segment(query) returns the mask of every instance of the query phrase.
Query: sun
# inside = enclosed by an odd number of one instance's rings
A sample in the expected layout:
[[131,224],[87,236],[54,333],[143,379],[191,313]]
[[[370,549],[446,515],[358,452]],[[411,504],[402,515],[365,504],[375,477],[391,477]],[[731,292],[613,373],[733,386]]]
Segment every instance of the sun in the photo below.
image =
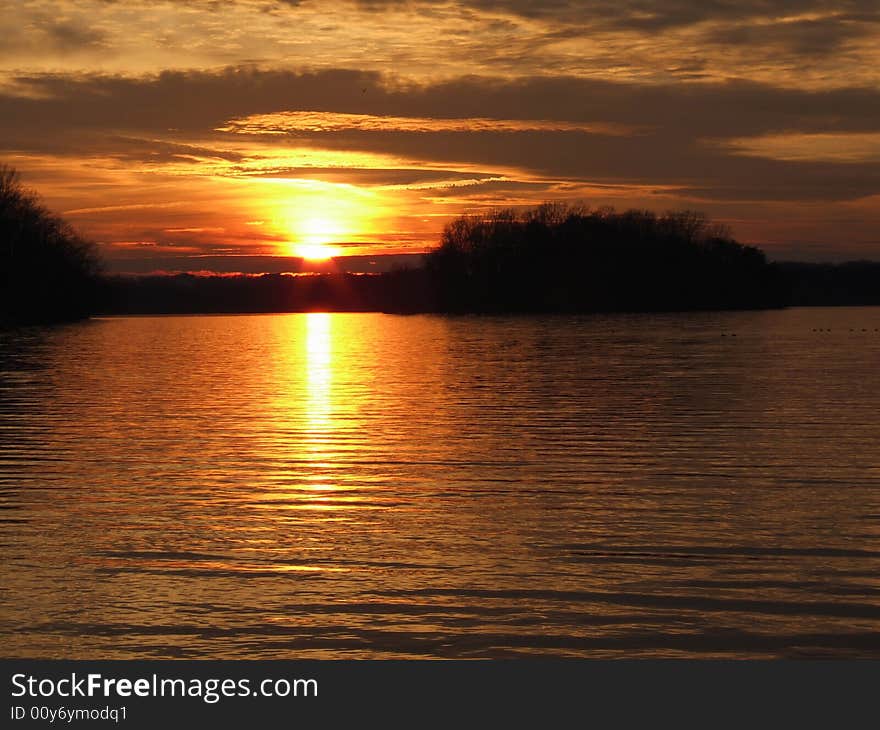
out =
[[272,212],[265,216],[271,221],[267,227],[276,238],[279,255],[319,262],[357,252],[365,239],[372,242],[376,231],[375,219],[384,209],[382,201],[377,199],[375,193],[349,185],[302,179],[290,180],[269,180],[261,193],[261,197]]
[[339,221],[326,217],[312,216],[299,221],[294,225],[296,241],[293,247],[295,255],[313,261],[322,261],[338,256],[340,252],[339,248],[329,244],[345,236],[346,232],[345,228]]
[[324,261],[339,255],[339,250],[335,247],[322,244],[305,244],[303,245],[298,245],[294,247],[295,254],[300,257],[312,261]]

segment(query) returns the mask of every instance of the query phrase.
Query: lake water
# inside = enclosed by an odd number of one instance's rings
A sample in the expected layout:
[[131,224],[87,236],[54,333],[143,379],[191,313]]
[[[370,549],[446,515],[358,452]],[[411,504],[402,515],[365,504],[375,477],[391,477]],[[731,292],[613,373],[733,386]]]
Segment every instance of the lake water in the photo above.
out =
[[8,657],[111,658],[503,657],[528,655],[693,657],[880,656],[880,309],[847,308],[731,313],[500,318],[327,314],[113,318],[54,328],[0,333],[0,654]]

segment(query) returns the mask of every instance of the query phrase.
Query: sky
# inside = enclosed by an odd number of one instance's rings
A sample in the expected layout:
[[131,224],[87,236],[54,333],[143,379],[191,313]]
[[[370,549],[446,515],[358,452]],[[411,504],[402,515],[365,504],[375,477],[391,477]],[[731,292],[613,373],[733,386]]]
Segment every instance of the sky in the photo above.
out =
[[281,271],[292,256],[422,253],[437,244],[444,224],[462,214],[555,201],[620,208],[694,209],[729,225],[738,240],[763,247],[770,258],[824,261],[880,257],[880,7],[876,0],[411,0],[149,0],[12,0],[0,6],[0,160],[14,166],[51,207],[97,243],[110,271]]

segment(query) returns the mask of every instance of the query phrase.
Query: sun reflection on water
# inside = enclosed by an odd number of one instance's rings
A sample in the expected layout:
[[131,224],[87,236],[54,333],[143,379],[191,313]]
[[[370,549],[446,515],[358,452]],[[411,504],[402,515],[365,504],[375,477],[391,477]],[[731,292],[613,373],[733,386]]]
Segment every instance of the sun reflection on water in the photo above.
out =
[[[59,652],[89,658],[500,658],[520,655],[761,658],[877,655],[865,636],[880,633],[874,544],[880,540],[877,421],[880,393],[864,387],[880,354],[880,339],[851,333],[857,322],[880,326],[880,311],[846,309],[577,318],[450,318],[324,313],[263,316],[114,318],[40,333],[16,333],[0,356],[17,368],[0,403],[0,424],[12,437],[0,441],[0,640],[6,656],[52,658]],[[859,456],[841,463],[843,450]]]
[[335,432],[333,394],[333,338],[332,315],[324,312],[313,312],[305,315],[305,351],[303,383],[305,387],[304,442],[304,451],[309,463],[310,471],[307,488],[311,491],[335,491],[334,485],[328,482],[328,471],[333,468],[332,452]]
[[332,364],[332,319],[330,313],[320,312],[313,312],[306,315],[305,362],[305,381],[307,397],[307,418],[310,435],[320,437],[332,428],[332,401],[331,394],[333,370]]

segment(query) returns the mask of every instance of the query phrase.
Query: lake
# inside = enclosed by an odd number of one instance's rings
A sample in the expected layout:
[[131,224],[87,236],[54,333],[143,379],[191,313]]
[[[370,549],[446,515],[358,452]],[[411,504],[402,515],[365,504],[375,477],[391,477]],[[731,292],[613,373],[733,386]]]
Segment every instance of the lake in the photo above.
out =
[[0,332],[0,644],[5,657],[80,658],[328,658],[577,656],[582,657],[880,657],[880,307],[720,313],[535,317],[466,317],[323,314],[107,318],[59,327]]

